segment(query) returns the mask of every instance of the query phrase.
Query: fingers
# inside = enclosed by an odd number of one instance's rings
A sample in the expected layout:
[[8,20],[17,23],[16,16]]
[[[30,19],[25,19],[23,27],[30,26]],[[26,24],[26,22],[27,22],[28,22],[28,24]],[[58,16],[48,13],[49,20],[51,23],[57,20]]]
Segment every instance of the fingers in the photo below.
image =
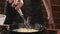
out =
[[24,3],[23,4],[23,0],[18,1],[20,2],[16,2],[18,3],[14,6],[17,11],[22,7]]
[[14,0],[13,4],[12,2],[12,7],[16,7],[14,6],[18,4],[18,0]]
[[48,25],[50,26],[47,26],[51,29],[55,29],[55,24],[53,19],[52,18],[50,19],[49,17]]

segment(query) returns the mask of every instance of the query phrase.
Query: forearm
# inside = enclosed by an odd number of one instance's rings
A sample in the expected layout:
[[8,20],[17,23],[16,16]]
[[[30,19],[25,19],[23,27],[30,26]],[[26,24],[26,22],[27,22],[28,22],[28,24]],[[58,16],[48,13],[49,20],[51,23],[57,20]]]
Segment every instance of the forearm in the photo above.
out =
[[44,5],[48,16],[48,18],[49,22],[48,20],[49,27],[47,28],[54,29],[55,27],[55,25],[52,14],[52,9],[51,5],[50,0],[43,0]]
[[11,4],[12,3],[13,3],[14,0],[5,0]]
[[43,3],[44,5],[48,16],[52,17],[52,9],[51,5],[50,0],[43,0]]

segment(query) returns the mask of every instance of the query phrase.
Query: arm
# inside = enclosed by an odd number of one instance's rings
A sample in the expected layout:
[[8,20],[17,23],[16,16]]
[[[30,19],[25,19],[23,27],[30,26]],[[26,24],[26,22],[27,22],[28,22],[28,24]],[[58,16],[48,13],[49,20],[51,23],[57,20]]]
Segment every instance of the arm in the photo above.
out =
[[8,1],[10,4],[13,3],[13,0],[5,0]]
[[[52,14],[52,9],[51,5],[50,0],[43,0],[43,3],[45,7],[48,17],[49,23],[47,23],[51,26],[48,27],[53,28],[51,27],[55,28],[55,26]],[[52,26],[50,25],[53,24]]]
[[47,0],[43,0],[44,5],[48,16],[48,20],[50,16],[51,18],[52,16],[52,10],[50,2]]

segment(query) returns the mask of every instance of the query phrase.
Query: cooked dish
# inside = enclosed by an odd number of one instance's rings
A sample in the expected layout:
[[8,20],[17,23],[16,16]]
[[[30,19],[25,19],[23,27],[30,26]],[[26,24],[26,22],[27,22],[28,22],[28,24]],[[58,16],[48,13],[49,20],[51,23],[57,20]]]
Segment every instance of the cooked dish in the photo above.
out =
[[31,32],[38,32],[38,30],[27,28],[20,28],[16,31],[19,32],[28,32],[26,33]]

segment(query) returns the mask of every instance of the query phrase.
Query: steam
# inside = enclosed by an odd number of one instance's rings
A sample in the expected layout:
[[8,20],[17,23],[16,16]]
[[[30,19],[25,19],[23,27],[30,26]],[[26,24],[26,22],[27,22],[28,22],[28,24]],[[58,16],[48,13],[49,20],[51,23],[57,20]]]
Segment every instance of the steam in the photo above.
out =
[[20,8],[18,11],[18,12],[22,18],[24,22],[25,27],[27,28],[31,28],[30,24],[29,23],[30,19],[29,21],[29,17],[28,15],[27,20],[25,19],[23,14]]

